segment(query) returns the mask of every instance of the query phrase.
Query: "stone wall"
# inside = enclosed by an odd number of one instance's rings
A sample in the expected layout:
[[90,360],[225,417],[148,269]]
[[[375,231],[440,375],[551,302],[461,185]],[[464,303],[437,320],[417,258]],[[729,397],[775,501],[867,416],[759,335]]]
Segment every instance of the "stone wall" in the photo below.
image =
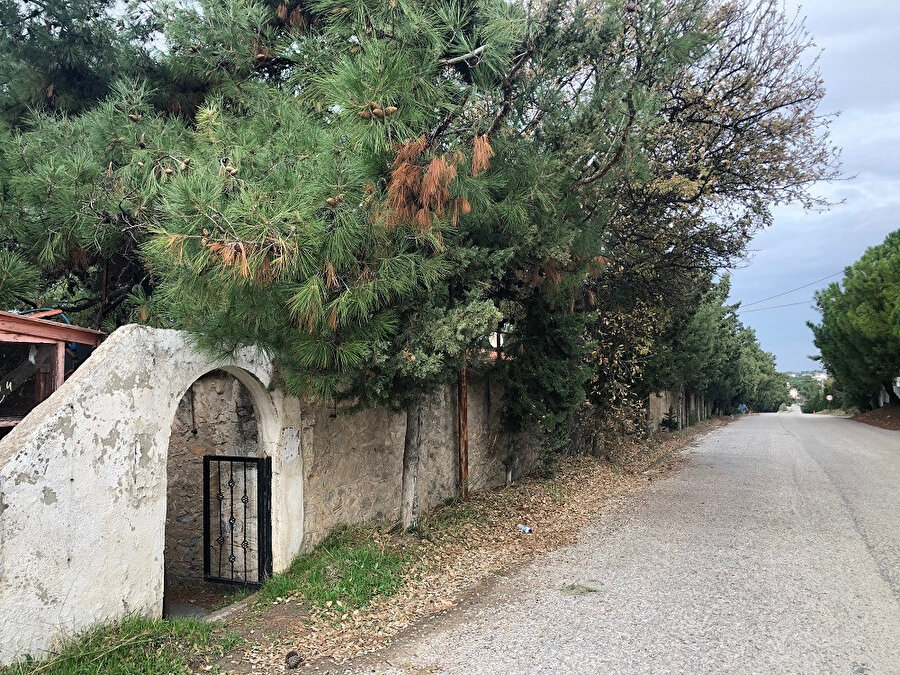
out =
[[[306,518],[304,527],[307,547],[318,542],[336,525],[351,523],[396,523],[400,521],[402,467],[406,420],[404,411],[394,411],[387,407],[355,411],[337,410],[331,406],[310,404],[295,400],[287,404],[287,418],[301,420],[301,441],[305,471]],[[442,388],[427,398],[423,408],[423,433],[418,484],[420,504],[423,510],[433,508],[458,494],[458,441],[457,390],[453,384]],[[501,430],[502,391],[500,385],[472,372],[469,376],[468,412],[470,488],[474,491],[503,485],[506,480],[506,458],[508,447]],[[523,456],[512,474],[517,476],[528,472],[532,466]]]
[[383,407],[356,412],[336,412],[332,407],[293,400],[288,403],[287,415],[300,421],[300,438],[304,471],[304,492],[306,503],[304,529],[307,546],[317,543],[337,524],[394,521],[399,511],[399,478],[401,474],[403,439],[405,429],[403,417]]
[[[309,549],[336,525],[369,522],[396,523],[399,519],[406,414],[383,407],[353,413],[290,397],[275,387],[272,363],[260,351],[245,347],[226,359],[195,352],[183,333],[129,325],[116,331],[61,388],[39,405],[0,443],[0,664],[53,648],[59,638],[132,613],[162,615],[166,566],[174,576],[196,579],[200,560],[202,473],[197,472],[203,454],[255,455],[272,459],[272,564],[275,572],[285,569],[299,552]],[[507,467],[508,441],[500,432],[501,388],[473,371],[469,377],[470,486],[477,490],[498,485],[529,470],[528,461]],[[425,417],[418,489],[423,510],[457,495],[457,394],[455,384],[438,390],[424,402]]]
[[514,458],[511,454],[510,440],[503,432],[502,410],[503,406],[503,387],[499,382],[482,375],[469,374],[468,412],[469,436],[469,486],[472,491],[493,488],[504,484],[509,480],[532,473],[538,461],[537,448],[518,446]]
[[673,391],[665,390],[650,395],[648,403],[648,422],[652,431],[659,430],[671,407],[678,422],[679,429],[689,426],[692,420],[696,422],[708,419],[711,415],[711,402],[696,394],[686,395],[683,389]]
[[648,414],[649,424],[652,431],[660,430],[662,424],[669,412],[670,407],[677,416],[682,406],[681,398],[678,392],[674,392],[667,390],[651,394],[648,403]]

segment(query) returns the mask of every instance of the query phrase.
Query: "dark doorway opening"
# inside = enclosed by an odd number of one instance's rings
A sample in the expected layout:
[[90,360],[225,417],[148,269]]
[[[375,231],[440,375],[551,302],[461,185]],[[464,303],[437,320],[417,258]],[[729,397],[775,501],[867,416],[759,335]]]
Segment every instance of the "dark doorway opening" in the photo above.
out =
[[259,585],[271,572],[271,463],[261,452],[255,411],[249,391],[232,375],[223,371],[213,371],[194,382],[180,402],[172,428],[167,465],[167,510],[165,540],[165,573],[164,616],[202,616],[228,604]]

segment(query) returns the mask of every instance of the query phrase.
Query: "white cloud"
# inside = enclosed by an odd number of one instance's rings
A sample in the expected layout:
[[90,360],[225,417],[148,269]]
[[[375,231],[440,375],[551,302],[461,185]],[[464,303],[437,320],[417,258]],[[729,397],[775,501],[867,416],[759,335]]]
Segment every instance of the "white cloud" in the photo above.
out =
[[[803,3],[801,14],[806,14],[808,27],[823,51],[820,66],[828,93],[823,105],[823,112],[842,111],[832,125],[832,138],[841,149],[844,173],[854,179],[819,185],[816,192],[841,204],[824,213],[808,213],[793,205],[776,208],[773,228],[754,237],[748,262],[733,274],[732,299],[748,303],[788,290],[835,272],[856,260],[868,247],[881,242],[886,234],[900,227],[900,65],[896,56],[900,47],[900,0],[868,0],[852,3],[841,0],[812,0]],[[814,367],[805,357],[815,351],[805,321],[817,319],[817,314],[806,306],[791,307],[743,314],[744,322],[756,329],[764,348],[775,352],[781,368],[792,370]],[[758,306],[766,306],[811,300],[815,286]]]

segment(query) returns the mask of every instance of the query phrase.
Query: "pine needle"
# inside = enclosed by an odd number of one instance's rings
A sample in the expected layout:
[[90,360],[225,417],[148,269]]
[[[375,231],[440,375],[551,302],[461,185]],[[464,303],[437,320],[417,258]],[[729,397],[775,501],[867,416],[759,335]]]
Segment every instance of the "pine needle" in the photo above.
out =
[[471,175],[475,177],[490,168],[490,159],[495,155],[494,151],[490,145],[486,134],[475,137],[471,170]]

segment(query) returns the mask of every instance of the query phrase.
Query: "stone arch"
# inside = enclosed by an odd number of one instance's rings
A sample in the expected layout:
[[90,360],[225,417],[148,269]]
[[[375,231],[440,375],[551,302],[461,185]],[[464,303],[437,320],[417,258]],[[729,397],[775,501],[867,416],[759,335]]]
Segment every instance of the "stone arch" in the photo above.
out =
[[197,351],[182,332],[128,325],[116,331],[69,380],[0,442],[0,664],[26,654],[37,655],[52,647],[57,637],[132,613],[162,615],[166,494],[166,464],[171,428],[179,402],[195,380],[217,368],[235,376],[247,389],[258,414],[260,451],[272,458],[272,541],[274,570],[284,569],[299,550],[303,539],[303,482],[298,431],[284,427],[283,395],[273,387],[273,367],[267,356],[255,348],[243,348],[226,357],[216,357]]

